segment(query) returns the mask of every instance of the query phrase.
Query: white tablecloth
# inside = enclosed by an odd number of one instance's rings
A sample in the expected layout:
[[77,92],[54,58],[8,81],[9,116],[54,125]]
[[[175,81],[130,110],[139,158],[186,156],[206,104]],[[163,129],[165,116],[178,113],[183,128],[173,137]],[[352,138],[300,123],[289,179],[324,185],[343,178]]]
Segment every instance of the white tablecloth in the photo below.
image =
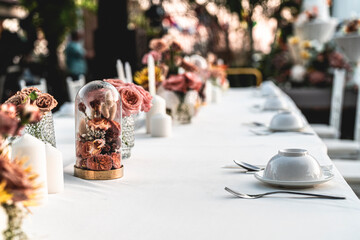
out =
[[275,113],[259,111],[252,107],[256,104],[261,104],[264,100],[254,96],[255,89],[230,90],[225,94],[221,103],[204,107],[194,119],[192,124],[174,126],[172,138],[150,138],[142,128],[137,133],[131,159],[124,160],[124,178],[108,181],[88,181],[73,177],[73,167],[75,160],[74,129],[74,120],[70,118],[56,118],[55,123],[58,148],[63,152],[65,171],[65,192],[49,196],[47,205],[32,209],[34,214],[28,218],[25,224],[27,231],[38,239],[125,239],[130,240],[155,239],[207,239],[343,239],[360,239],[360,202],[336,169],[334,169],[336,176],[332,181],[303,191],[341,195],[346,196],[346,200],[303,199],[286,196],[275,196],[254,200],[236,199],[224,190],[226,186],[245,193],[258,193],[275,190],[275,188],[262,184],[250,174],[241,174],[235,169],[223,168],[232,164],[233,159],[264,165],[280,148],[305,148],[324,165],[331,164],[322,141],[315,135],[303,135],[295,133],[278,133],[267,136],[255,136],[244,123],[253,121],[268,122]]

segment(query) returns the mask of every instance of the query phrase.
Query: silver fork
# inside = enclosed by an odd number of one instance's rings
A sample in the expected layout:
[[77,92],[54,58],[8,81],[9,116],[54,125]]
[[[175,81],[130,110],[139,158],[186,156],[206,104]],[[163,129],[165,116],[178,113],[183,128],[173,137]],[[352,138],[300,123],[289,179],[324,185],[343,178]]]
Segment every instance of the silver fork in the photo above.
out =
[[345,197],[341,196],[336,196],[317,194],[300,192],[288,191],[278,191],[268,192],[260,194],[245,194],[237,192],[227,187],[225,187],[225,190],[235,196],[240,198],[247,199],[255,199],[263,197],[267,195],[280,194],[291,194],[308,196],[325,199],[346,199]]

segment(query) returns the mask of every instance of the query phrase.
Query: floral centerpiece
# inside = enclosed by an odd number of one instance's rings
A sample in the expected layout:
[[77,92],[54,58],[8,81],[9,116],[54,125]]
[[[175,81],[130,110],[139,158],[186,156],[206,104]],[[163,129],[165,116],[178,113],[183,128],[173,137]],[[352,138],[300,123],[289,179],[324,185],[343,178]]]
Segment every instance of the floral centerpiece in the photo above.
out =
[[117,90],[121,96],[122,108],[122,159],[129,158],[131,155],[131,149],[134,145],[134,123],[135,125],[134,115],[138,114],[140,111],[147,112],[151,109],[152,103],[151,104],[152,97],[149,92],[142,87],[138,85],[131,83],[125,83],[121,80],[117,79],[105,79],[104,81],[109,83],[113,85]]
[[7,213],[8,221],[7,229],[3,233],[4,239],[8,240],[23,239],[27,239],[26,235],[21,229],[23,218],[27,212],[25,208],[35,204],[36,190],[39,186],[35,184],[36,175],[33,174],[30,167],[24,168],[24,159],[16,159],[13,161],[10,160],[8,152],[8,147],[13,137],[20,135],[23,129],[26,124],[35,124],[40,120],[41,114],[38,107],[31,105],[31,101],[35,101],[36,95],[35,90],[27,95],[29,96],[23,98],[22,101],[15,105],[11,103],[7,103],[0,105],[0,203]]
[[280,85],[289,85],[295,87],[307,86],[322,87],[329,87],[332,85],[333,73],[333,69],[337,68],[350,70],[350,66],[345,59],[342,54],[335,50],[335,46],[331,43],[327,43],[323,47],[319,47],[308,41],[302,41],[297,37],[291,37],[288,41],[288,48],[279,50],[274,55],[271,61],[271,65],[273,76]]
[[[189,60],[185,60],[183,56],[183,52],[181,44],[166,36],[165,37],[151,40],[149,46],[151,51],[143,57],[143,63],[146,64],[149,55],[153,56],[156,64],[155,73],[158,69],[159,74],[156,74],[157,90],[157,94],[164,98],[166,100],[167,112],[172,115],[174,119],[182,123],[189,122],[192,116],[196,113],[198,108],[201,104],[199,93],[203,92],[205,80],[201,79],[201,72],[199,68]],[[145,87],[147,86],[135,79],[135,81]]]
[[57,106],[57,102],[52,95],[47,93],[43,93],[38,89],[34,87],[28,87],[30,88],[25,88],[18,92],[7,100],[6,103],[10,103],[18,106],[26,103],[39,109],[41,115],[41,119],[39,122],[31,124],[27,124],[25,128],[25,132],[30,134],[39,139],[50,144],[55,147],[56,145],[55,134],[52,115],[51,111]]

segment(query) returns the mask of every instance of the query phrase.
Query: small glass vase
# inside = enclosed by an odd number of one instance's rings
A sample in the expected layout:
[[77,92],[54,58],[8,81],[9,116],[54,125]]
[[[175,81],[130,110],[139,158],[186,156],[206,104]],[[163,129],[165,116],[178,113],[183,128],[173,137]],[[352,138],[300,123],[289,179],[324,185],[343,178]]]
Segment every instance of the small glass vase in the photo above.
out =
[[30,124],[25,125],[24,133],[27,133],[37,138],[45,143],[49,143],[50,144],[54,147],[56,147],[56,142],[54,126],[52,112],[50,111],[43,115],[41,119],[38,123]]
[[180,124],[187,124],[191,123],[192,115],[193,117],[192,110],[191,110],[193,107],[186,103],[180,103],[173,116],[173,117],[175,121],[176,122]]
[[134,134],[135,128],[135,119],[134,115],[129,115],[131,116],[123,117],[122,120],[122,152],[121,150],[122,155],[122,159],[126,159],[130,158],[131,154],[131,148],[135,147],[134,146],[135,138]]
[[22,207],[15,204],[7,204],[5,203],[1,205],[5,210],[7,217],[8,222],[6,230],[3,232],[4,240],[24,240],[28,239],[27,235],[25,233],[22,229],[22,226],[23,220],[26,215],[26,210]]

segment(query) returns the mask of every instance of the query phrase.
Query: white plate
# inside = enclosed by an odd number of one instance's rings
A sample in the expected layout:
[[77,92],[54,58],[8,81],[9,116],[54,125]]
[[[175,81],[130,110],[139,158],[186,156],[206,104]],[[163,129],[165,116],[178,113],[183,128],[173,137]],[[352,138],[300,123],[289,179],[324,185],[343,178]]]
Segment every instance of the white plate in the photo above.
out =
[[304,126],[300,128],[284,128],[278,127],[280,128],[274,128],[269,126],[268,129],[271,131],[278,132],[282,132],[291,131],[300,132],[305,130],[305,126]]
[[264,178],[263,174],[264,172],[265,171],[261,171],[254,174],[256,179],[257,179],[262,182],[272,185],[278,186],[289,187],[312,187],[312,186],[324,183],[332,179],[333,179],[334,175],[331,171],[324,171],[323,174],[322,178],[318,179],[320,180],[302,181],[281,181]]

